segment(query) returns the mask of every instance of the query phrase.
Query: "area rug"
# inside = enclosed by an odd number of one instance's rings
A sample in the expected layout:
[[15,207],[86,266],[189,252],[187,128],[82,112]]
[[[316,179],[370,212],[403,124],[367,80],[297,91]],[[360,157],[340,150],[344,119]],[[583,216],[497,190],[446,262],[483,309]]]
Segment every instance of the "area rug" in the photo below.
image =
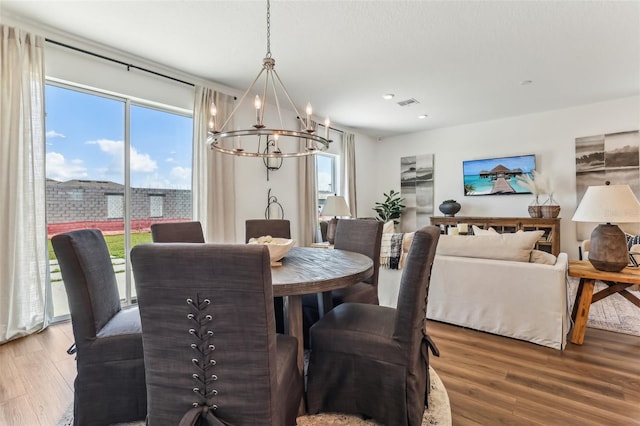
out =
[[[423,417],[422,426],[436,425],[441,426],[448,426],[452,425],[450,402],[448,396],[446,389],[435,371],[430,366],[430,383],[429,408],[425,410]],[[338,414],[319,414],[315,415],[300,416],[297,420],[297,426],[356,426],[365,425],[370,426],[379,424],[370,420],[363,420],[357,417]],[[57,423],[57,426],[69,426],[73,425],[73,405],[70,405]],[[116,426],[144,426],[144,422],[134,422],[132,423],[121,423]]]
[[[627,300],[622,296],[618,294],[614,294],[590,305],[587,327],[595,328],[627,334],[640,336],[640,309]],[[577,291],[579,278],[569,277],[568,285],[569,311],[571,312]],[[594,293],[608,287],[600,282],[596,281]],[[630,290],[630,293],[640,298],[640,291],[636,291]]]

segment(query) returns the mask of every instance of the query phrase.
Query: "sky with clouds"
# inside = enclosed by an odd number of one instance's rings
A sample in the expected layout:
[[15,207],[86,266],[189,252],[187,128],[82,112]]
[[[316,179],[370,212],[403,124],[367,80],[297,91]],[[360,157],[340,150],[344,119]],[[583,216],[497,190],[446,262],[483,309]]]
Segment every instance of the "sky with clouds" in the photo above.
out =
[[[47,84],[45,95],[46,117],[46,177],[60,181],[76,179],[109,181],[124,184],[125,156],[124,133],[125,105],[123,101],[95,95]],[[132,104],[130,118],[131,147],[130,155],[131,187],[142,188],[190,189],[191,184],[192,118]]]

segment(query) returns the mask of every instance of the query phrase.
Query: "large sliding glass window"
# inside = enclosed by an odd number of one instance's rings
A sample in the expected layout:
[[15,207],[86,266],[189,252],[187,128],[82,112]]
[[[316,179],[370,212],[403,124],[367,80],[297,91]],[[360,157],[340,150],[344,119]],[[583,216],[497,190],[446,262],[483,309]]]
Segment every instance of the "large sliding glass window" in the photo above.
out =
[[[48,237],[74,229],[93,228],[102,230],[110,251],[123,304],[135,303],[135,289],[128,260],[130,247],[151,240],[149,228],[152,222],[192,220],[191,170],[192,156],[192,117],[183,111],[157,108],[127,99],[56,83],[46,85],[45,97],[46,119],[46,193]],[[69,314],[66,295],[54,253],[50,249],[51,283],[54,317],[63,318]]]

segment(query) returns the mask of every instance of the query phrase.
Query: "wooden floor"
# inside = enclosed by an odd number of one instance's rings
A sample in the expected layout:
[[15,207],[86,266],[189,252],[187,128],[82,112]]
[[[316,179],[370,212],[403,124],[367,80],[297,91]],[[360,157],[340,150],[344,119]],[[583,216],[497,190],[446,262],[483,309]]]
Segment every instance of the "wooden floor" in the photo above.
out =
[[[427,328],[441,351],[441,358],[431,357],[431,363],[447,388],[452,409],[453,425],[640,425],[640,337],[588,328],[583,346],[568,344],[568,348],[563,351],[430,321]],[[54,425],[66,406],[72,402],[75,361],[65,351],[73,341],[70,322],[52,326],[41,333],[0,345],[0,426],[21,426]]]

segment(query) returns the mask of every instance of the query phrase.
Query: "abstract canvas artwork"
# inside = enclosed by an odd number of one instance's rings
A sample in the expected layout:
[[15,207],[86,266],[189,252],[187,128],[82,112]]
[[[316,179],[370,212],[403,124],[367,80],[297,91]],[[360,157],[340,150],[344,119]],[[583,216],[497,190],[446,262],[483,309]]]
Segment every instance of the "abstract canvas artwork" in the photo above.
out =
[[[640,200],[640,136],[639,131],[631,131],[575,138],[576,180],[577,205],[579,204],[588,186],[604,185],[608,181],[612,184],[628,184],[636,196]],[[576,222],[577,240],[589,239],[592,230],[598,224]],[[623,228],[629,232],[634,232],[634,225],[624,225]]]
[[433,179],[434,173],[433,164],[434,154],[424,154],[415,156],[401,157],[401,195],[405,200],[406,207],[403,212],[401,219],[400,232],[412,232],[419,228],[430,224],[430,218],[433,214],[434,206],[433,198],[434,190],[434,183]]

